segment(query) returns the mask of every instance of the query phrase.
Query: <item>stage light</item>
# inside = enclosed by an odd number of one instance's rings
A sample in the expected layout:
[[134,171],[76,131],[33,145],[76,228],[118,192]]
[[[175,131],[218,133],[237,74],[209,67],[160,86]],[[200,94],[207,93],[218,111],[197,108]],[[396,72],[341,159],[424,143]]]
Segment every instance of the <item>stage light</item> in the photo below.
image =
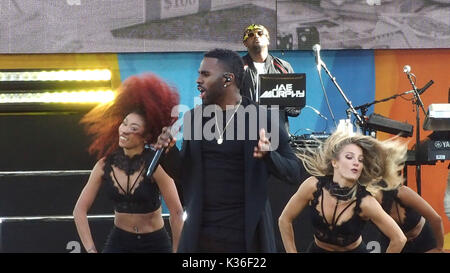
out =
[[111,90],[105,90],[103,91],[67,91],[55,92],[25,93],[0,93],[0,104],[12,104],[35,103],[105,103],[113,100],[116,94]]
[[109,69],[101,68],[95,68],[91,69],[4,69],[0,70],[0,113],[60,112],[87,110],[99,103],[106,103],[113,100],[115,95],[112,85],[112,73]]
[[0,81],[111,81],[111,71],[107,69],[88,69],[86,70],[70,70],[30,71],[0,71]]

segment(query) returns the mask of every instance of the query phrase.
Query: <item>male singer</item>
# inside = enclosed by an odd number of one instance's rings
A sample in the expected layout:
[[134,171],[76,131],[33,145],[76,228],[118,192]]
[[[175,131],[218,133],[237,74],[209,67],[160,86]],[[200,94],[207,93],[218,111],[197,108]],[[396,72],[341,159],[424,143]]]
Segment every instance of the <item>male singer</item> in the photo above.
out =
[[[180,239],[179,252],[196,252],[203,253],[224,252],[228,253],[255,252],[276,252],[274,236],[273,221],[268,195],[268,173],[277,175],[283,180],[294,184],[300,181],[299,161],[288,144],[288,136],[276,113],[268,112],[246,97],[242,97],[239,90],[243,77],[243,65],[241,57],[233,51],[222,49],[215,49],[205,54],[198,71],[197,85],[203,104],[186,113],[184,117],[183,140],[181,151],[174,146],[175,140],[169,128],[164,128],[154,148],[160,149],[164,147],[168,149],[161,163],[164,168],[182,188],[183,195],[187,216]],[[208,128],[215,128],[214,137],[207,137]],[[205,116],[209,108],[211,115]],[[270,132],[271,136],[270,141],[267,134]],[[243,138],[235,137],[240,134]],[[263,127],[262,122],[268,125]]]

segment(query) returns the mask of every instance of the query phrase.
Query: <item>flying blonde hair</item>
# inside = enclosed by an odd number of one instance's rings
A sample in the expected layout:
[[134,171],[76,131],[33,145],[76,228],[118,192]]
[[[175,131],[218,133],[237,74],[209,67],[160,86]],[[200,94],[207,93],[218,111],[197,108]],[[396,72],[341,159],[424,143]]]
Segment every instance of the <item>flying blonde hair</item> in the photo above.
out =
[[316,151],[308,147],[304,150],[297,151],[297,155],[302,161],[304,166],[309,173],[314,176],[318,176],[333,175],[334,171],[332,164],[332,159],[337,160],[340,153],[344,147],[350,144],[354,144],[361,148],[363,152],[363,170],[357,182],[365,187],[371,194],[375,194],[379,190],[389,190],[399,187],[403,182],[403,178],[400,174],[406,159],[407,143],[402,142],[396,137],[383,141],[378,140],[372,137],[368,136],[340,131],[336,131],[322,143],[320,145]]

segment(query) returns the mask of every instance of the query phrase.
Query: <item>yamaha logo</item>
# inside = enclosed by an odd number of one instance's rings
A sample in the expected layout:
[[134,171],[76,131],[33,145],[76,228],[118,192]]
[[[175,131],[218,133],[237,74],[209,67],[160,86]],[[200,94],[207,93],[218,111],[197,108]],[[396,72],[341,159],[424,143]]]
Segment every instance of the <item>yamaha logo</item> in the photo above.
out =
[[435,141],[434,143],[434,147],[438,149],[446,148],[450,148],[450,141]]

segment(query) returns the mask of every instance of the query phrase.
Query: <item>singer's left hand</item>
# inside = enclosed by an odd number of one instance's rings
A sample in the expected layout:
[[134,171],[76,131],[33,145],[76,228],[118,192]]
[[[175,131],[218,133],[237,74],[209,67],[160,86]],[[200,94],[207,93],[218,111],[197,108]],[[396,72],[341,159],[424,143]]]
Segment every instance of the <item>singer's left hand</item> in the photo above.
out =
[[253,154],[254,158],[261,158],[265,156],[270,150],[270,142],[268,138],[266,137],[264,128],[262,128],[259,133],[259,139],[258,146],[254,147],[254,152]]

